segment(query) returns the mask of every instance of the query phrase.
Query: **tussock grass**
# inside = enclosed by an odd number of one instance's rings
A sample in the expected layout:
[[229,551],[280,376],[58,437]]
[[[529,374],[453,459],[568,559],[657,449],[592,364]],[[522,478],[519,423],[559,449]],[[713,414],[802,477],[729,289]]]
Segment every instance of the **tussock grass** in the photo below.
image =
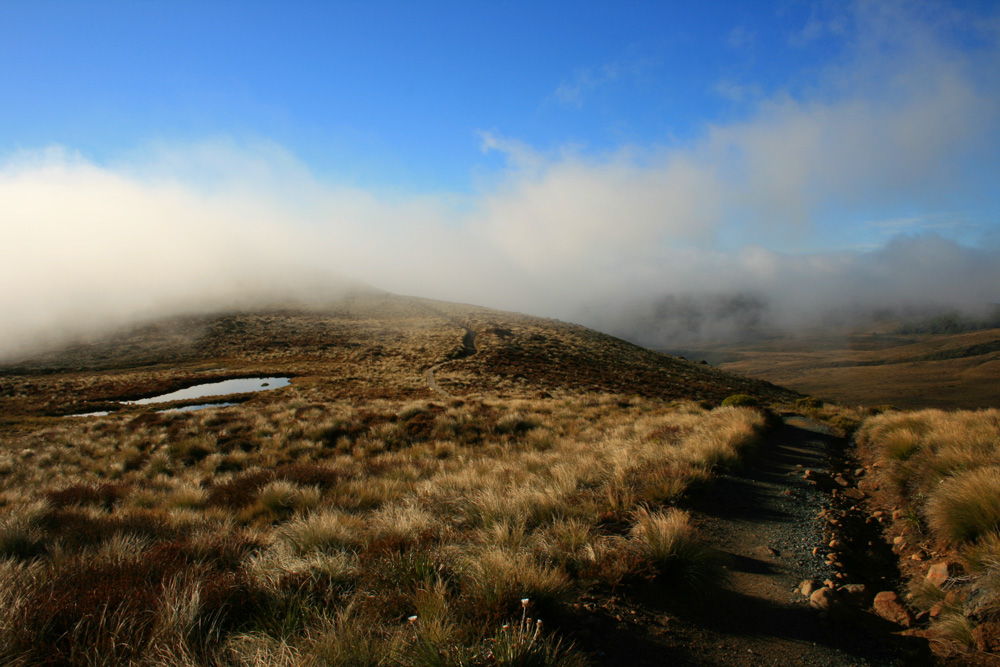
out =
[[314,487],[301,487],[293,482],[285,480],[278,480],[269,483],[261,489],[257,501],[262,508],[272,516],[278,518],[287,516],[297,511],[312,509],[320,502],[320,492]]
[[[866,420],[857,433],[859,443],[873,447],[879,461],[885,468],[901,501],[925,514],[930,507],[940,507],[935,522],[939,538],[965,541],[975,538],[977,533],[967,531],[968,527],[952,530],[946,526],[947,507],[957,509],[962,506],[961,496],[983,491],[983,512],[990,513],[988,507],[996,503],[990,490],[992,473],[978,472],[962,481],[951,482],[965,473],[1000,468],[1000,410],[945,412],[938,410],[926,410],[911,413],[897,412],[884,413]],[[976,511],[967,506],[959,514],[968,517]],[[941,490],[946,492],[937,502],[933,499]]]
[[579,665],[579,654],[554,634],[516,625],[524,597],[545,614],[599,582],[612,584],[653,571],[696,589],[712,558],[688,523],[679,531],[674,551],[653,556],[658,522],[674,513],[661,505],[682,502],[687,488],[710,479],[714,469],[733,464],[756,443],[764,421],[758,409],[729,407],[710,410],[695,402],[672,403],[640,397],[562,394],[549,398],[426,400],[368,398],[339,401],[326,399],[323,390],[291,389],[285,399],[200,413],[165,415],[119,415],[61,422],[41,430],[19,434],[2,452],[13,464],[0,480],[0,584],[12,582],[1,591],[0,662],[169,665],[492,664]]
[[49,503],[43,499],[35,502],[8,508],[5,516],[0,519],[0,556],[27,559],[43,554],[48,548],[46,537],[41,527],[41,521],[49,508]]
[[958,549],[969,572],[968,576],[952,580],[944,591],[925,583],[916,583],[911,591],[914,601],[925,608],[938,603],[945,607],[934,625],[942,635],[971,646],[975,624],[985,620],[1000,620],[1000,450],[1000,410],[946,412],[932,409],[914,412],[886,412],[866,420],[856,434],[858,441],[873,450],[901,505],[919,520],[917,526],[939,542]]
[[630,535],[631,541],[643,560],[653,566],[660,577],[668,583],[693,593],[704,593],[709,591],[724,578],[725,571],[723,567],[726,561],[722,554],[698,539],[695,529],[687,512],[673,508],[663,512],[652,512],[643,506],[636,511],[635,520]]
[[492,620],[498,620],[515,609],[520,599],[529,598],[544,607],[550,607],[562,599],[569,591],[571,582],[567,574],[561,568],[538,563],[530,551],[514,551],[493,546],[467,556],[460,570],[463,588],[478,611]]
[[963,553],[963,560],[967,568],[974,573],[978,573],[994,567],[1000,567],[1000,532],[991,532],[983,535],[974,543],[967,546]]
[[973,630],[975,626],[973,622],[959,609],[946,609],[940,614],[934,627],[937,632],[943,636],[964,646],[971,647],[975,645]]
[[929,527],[937,536],[955,543],[971,543],[979,537],[1000,530],[1000,467],[989,466],[956,473],[941,481],[927,502],[925,510]]
[[295,518],[281,527],[278,534],[292,549],[297,555],[304,555],[314,551],[326,553],[359,549],[366,542],[365,525],[361,518],[336,510],[326,510]]
[[395,657],[402,652],[405,640],[400,632],[385,628],[373,618],[367,617],[354,606],[349,605],[321,623],[318,627],[310,630],[307,639],[306,664],[333,667],[379,667],[394,664]]

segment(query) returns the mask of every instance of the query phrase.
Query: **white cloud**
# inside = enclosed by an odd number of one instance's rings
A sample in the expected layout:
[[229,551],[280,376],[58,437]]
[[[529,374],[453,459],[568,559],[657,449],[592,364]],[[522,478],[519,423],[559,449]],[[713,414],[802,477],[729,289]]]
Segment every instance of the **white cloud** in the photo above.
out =
[[753,292],[773,305],[778,320],[789,322],[831,310],[869,309],[902,303],[967,304],[996,299],[1000,262],[995,250],[976,250],[936,236],[899,238],[869,253],[794,254],[787,250],[820,231],[827,238],[834,213],[862,218],[869,211],[950,211],[961,220],[963,202],[982,196],[983,179],[969,177],[985,166],[995,172],[1000,123],[995,72],[981,60],[950,48],[927,27],[905,24],[885,56],[878,35],[860,40],[856,57],[826,72],[814,90],[762,98],[742,121],[710,126],[700,138],[681,146],[625,147],[598,157],[569,149],[547,155],[496,132],[482,134],[483,151],[501,151],[508,159],[507,170],[473,196],[440,193],[403,197],[323,182],[279,146],[218,141],[189,146],[158,146],[105,166],[58,149],[15,155],[0,163],[0,279],[6,287],[0,294],[0,349],[12,349],[47,332],[232,301],[253,292],[297,289],[343,275],[390,290],[574,319],[586,306],[669,295]]

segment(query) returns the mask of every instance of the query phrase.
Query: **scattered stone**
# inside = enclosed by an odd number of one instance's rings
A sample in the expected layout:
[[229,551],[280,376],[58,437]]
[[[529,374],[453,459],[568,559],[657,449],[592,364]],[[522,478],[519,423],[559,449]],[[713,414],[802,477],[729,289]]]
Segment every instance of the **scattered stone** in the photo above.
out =
[[830,549],[837,551],[844,549],[845,545],[841,540],[837,539],[832,539],[828,545]]
[[846,487],[850,486],[850,482],[842,475],[838,474],[832,479],[835,483],[842,487]]
[[880,510],[878,510],[874,512],[873,511],[872,516],[876,518],[881,518],[885,516],[884,512]]
[[802,581],[797,589],[800,594],[806,597],[810,597],[812,593],[820,588],[820,584],[814,580],[809,579]]
[[944,561],[934,564],[929,568],[925,578],[926,582],[934,585],[940,588],[951,578],[961,572],[960,567],[958,563],[953,561]]
[[810,593],[809,600],[810,606],[820,611],[829,612],[841,604],[841,600],[832,587],[828,586],[824,586]]
[[918,552],[911,555],[911,560],[920,562],[924,560],[926,558],[920,553]]
[[843,495],[848,498],[852,500],[859,501],[865,498],[865,493],[861,490],[857,488],[848,488],[843,491]]
[[780,556],[780,552],[776,549],[772,547],[767,546],[766,548],[765,546],[765,552],[769,555],[773,557],[778,557]]
[[864,467],[855,469],[854,474],[855,477],[861,477],[865,475],[867,471],[866,470]]
[[812,551],[812,556],[817,556],[821,555],[821,551],[819,547],[814,547]]
[[882,618],[908,628],[912,626],[913,622],[912,614],[909,611],[900,601],[897,594],[892,591],[882,591],[875,596],[873,603],[873,609],[876,614]]
[[831,589],[835,587],[835,583],[830,579],[828,579],[823,582],[825,586],[831,588]]
[[906,539],[904,536],[900,535],[893,538],[893,544],[896,545],[905,545],[906,541]]
[[902,519],[905,515],[903,511],[899,509],[894,509],[892,513],[892,520],[898,521]]

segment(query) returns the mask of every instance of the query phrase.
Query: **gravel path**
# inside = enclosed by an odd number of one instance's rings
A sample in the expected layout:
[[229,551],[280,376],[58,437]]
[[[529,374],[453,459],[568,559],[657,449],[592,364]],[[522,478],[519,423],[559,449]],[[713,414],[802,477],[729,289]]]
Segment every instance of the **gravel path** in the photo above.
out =
[[828,471],[830,453],[843,444],[823,425],[800,417],[789,417],[784,425],[770,435],[762,448],[741,470],[721,476],[695,507],[705,537],[732,557],[731,578],[708,620],[706,650],[696,664],[865,666],[902,664],[892,648],[878,636],[861,628],[832,624],[820,618],[797,589],[801,581],[835,579],[835,574],[825,560],[827,550],[818,514],[830,501],[826,492],[803,477],[805,470]]
[[719,476],[690,506],[703,538],[730,556],[729,577],[716,595],[700,602],[680,602],[653,590],[641,590],[605,601],[603,623],[595,623],[594,631],[581,637],[581,646],[590,651],[599,667],[626,665],[638,667],[673,665],[756,667],[774,666],[871,667],[927,664],[903,649],[895,636],[886,632],[885,622],[859,609],[849,622],[824,620],[797,589],[802,580],[838,580],[826,561],[827,549],[819,512],[830,505],[831,498],[824,489],[804,478],[805,470],[828,472],[832,454],[841,453],[844,443],[820,424],[794,415],[768,436],[758,451],[749,457],[741,469]]

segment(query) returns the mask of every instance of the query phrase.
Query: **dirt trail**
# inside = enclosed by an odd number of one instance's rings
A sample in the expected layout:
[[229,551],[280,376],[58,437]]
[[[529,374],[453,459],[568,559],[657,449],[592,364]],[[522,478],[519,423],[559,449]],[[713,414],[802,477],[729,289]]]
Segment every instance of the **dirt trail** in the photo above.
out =
[[[453,323],[463,328],[465,332],[462,339],[462,348],[453,358],[435,365],[426,370],[425,375],[429,388],[434,392],[450,397],[453,395],[441,387],[437,384],[434,372],[447,364],[460,359],[463,359],[476,354],[477,350],[475,343],[477,335],[475,331],[459,323],[449,319]],[[435,311],[435,314],[440,314]]]
[[738,666],[809,665],[836,667],[921,664],[911,655],[905,655],[877,618],[867,614],[862,621],[844,625],[823,620],[796,589],[803,579],[823,580],[836,577],[825,561],[827,550],[818,514],[830,496],[802,476],[805,469],[826,471],[830,452],[842,444],[820,424],[794,416],[773,433],[741,470],[720,476],[708,491],[694,501],[693,512],[707,540],[731,556],[730,579],[716,598],[693,605],[676,605],[650,592],[644,599],[621,603],[612,615],[623,620],[611,632],[625,634],[618,641],[600,644],[601,665],[734,665]]

